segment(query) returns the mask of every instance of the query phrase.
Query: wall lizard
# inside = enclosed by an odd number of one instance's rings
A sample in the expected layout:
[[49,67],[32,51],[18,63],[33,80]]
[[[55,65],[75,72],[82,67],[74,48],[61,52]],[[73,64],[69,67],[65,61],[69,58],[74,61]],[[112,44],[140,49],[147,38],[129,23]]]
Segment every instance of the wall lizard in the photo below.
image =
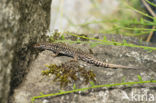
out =
[[67,56],[73,57],[76,62],[79,59],[88,63],[93,64],[97,66],[99,66],[109,68],[123,68],[132,69],[136,69],[135,67],[127,66],[120,65],[107,63],[101,61],[97,59],[92,55],[89,54],[78,48],[75,48],[63,43],[40,43],[33,45],[33,47],[38,49],[45,50],[49,50],[54,52],[56,57],[59,54],[63,54]]

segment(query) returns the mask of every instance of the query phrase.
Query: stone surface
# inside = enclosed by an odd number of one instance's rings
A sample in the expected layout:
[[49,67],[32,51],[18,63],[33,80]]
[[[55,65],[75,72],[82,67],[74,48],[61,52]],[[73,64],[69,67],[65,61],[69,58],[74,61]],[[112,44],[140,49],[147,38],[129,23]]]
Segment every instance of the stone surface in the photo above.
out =
[[[88,70],[92,70],[96,75],[97,85],[109,84],[120,83],[124,80],[126,82],[133,82],[138,81],[138,75],[140,75],[143,81],[147,81],[152,79],[156,79],[156,51],[149,52],[139,48],[123,47],[118,46],[98,45],[92,49],[95,57],[103,61],[110,63],[119,64],[129,66],[136,66],[140,68],[135,70],[133,69],[113,69],[101,67],[97,67],[91,64],[86,63],[82,61],[78,61],[79,64],[84,66]],[[137,102],[148,103],[146,102],[155,103],[156,101],[156,83],[147,83],[145,84],[137,84],[129,86],[122,85],[109,88],[100,88],[82,92],[50,97],[38,99],[35,100],[34,103],[46,102],[47,103],[103,103],[139,103]],[[61,56],[53,57],[51,51],[44,51],[40,52],[36,59],[31,64],[29,68],[30,70],[24,82],[20,86],[20,87],[15,90],[15,93],[12,98],[13,103],[27,103],[31,102],[32,97],[41,95],[40,93],[46,94],[55,93],[59,92],[60,86],[58,82],[53,82],[54,76],[45,77],[41,75],[42,70],[49,69],[44,65],[51,64],[56,64],[58,65],[72,59],[71,57]],[[106,35],[108,39],[109,38],[115,38],[119,41],[122,41],[124,39],[131,41],[136,42],[138,41],[129,37],[125,37],[118,35]],[[82,48],[89,48],[89,44],[73,44],[74,47],[78,46]],[[89,85],[80,84],[75,87],[80,88],[88,87]],[[73,85],[72,83],[64,90],[72,90]],[[101,34],[100,34],[101,37],[105,35]]]
[[50,8],[51,0],[45,0],[47,1],[41,0],[37,0],[39,1],[33,0],[29,0],[25,1],[21,0],[1,0],[0,3],[0,55],[0,103],[7,103],[10,89],[10,81],[11,83],[11,92],[12,94],[14,88],[17,87],[26,73],[27,68],[33,57],[31,53],[31,51],[30,46],[32,42],[36,42],[39,38],[41,35],[45,34],[49,27]]

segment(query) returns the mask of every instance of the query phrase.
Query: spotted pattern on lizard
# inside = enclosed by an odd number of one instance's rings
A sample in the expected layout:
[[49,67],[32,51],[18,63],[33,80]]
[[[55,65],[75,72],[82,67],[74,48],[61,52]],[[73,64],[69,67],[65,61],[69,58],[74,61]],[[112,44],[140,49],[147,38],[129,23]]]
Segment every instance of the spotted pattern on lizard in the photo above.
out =
[[32,46],[35,48],[36,48],[44,50],[48,50],[53,52],[57,55],[56,56],[59,54],[63,54],[74,58],[74,60],[78,60],[79,59],[88,63],[93,64],[97,66],[99,66],[109,68],[124,68],[131,69],[135,69],[135,67],[127,66],[120,65],[107,63],[101,61],[97,59],[92,55],[89,54],[78,48],[75,48],[66,44],[62,43],[39,43]]

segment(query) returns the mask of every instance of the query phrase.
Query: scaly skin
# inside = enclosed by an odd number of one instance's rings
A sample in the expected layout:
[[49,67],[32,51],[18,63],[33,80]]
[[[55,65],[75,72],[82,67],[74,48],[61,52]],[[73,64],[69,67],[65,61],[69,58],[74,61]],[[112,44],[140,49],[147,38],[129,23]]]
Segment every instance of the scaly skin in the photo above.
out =
[[78,60],[79,59],[83,61],[87,62],[91,64],[95,64],[93,65],[109,68],[124,68],[131,69],[135,69],[135,67],[131,67],[127,66],[119,65],[114,64],[106,63],[103,62],[98,60],[91,55],[81,50],[82,49],[74,48],[72,47],[63,43],[37,43],[39,44],[35,44],[33,47],[38,49],[47,50],[53,51],[56,55],[57,56],[59,54],[63,54],[74,58],[74,60]]

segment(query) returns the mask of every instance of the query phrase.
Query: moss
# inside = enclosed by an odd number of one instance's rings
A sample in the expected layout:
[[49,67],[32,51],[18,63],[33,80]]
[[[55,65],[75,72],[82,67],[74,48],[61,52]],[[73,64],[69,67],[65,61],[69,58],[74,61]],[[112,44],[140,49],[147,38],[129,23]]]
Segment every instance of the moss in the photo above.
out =
[[[80,40],[78,41],[89,41],[89,39],[85,39],[89,37],[88,36],[87,34],[79,34],[71,32],[65,32],[61,33],[57,31],[59,30],[55,30],[52,36],[49,37],[49,42],[54,42],[60,40],[66,40],[64,39],[69,40],[76,41]],[[75,36],[76,35],[78,36]]]
[[63,34],[62,36],[60,32],[57,31],[59,30],[55,30],[52,36],[49,37],[49,42],[55,42],[57,40],[63,40],[64,38]]
[[82,78],[83,78],[83,81],[82,82],[86,84],[88,84],[90,80],[91,81],[96,82],[95,77],[97,76],[92,72],[94,71],[87,71],[84,67],[80,67],[78,63],[79,62],[70,61],[68,62],[67,62],[58,66],[54,64],[49,65],[47,66],[49,69],[42,71],[42,75],[47,76],[50,74],[55,75],[55,79],[54,77],[53,81],[58,82],[60,82],[60,88],[68,86],[69,83],[74,83],[81,80],[79,79]]

